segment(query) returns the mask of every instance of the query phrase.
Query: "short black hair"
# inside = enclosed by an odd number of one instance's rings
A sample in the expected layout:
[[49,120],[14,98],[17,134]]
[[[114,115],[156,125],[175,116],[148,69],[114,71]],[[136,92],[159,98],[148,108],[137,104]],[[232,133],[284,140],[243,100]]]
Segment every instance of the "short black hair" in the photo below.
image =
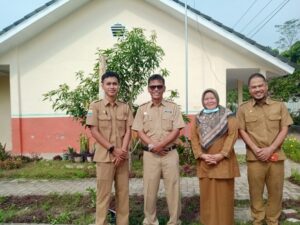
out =
[[101,83],[103,83],[103,81],[107,78],[111,77],[115,77],[117,80],[119,84],[119,81],[120,79],[118,73],[112,71],[108,71],[104,73],[101,78]]
[[265,76],[260,73],[256,72],[258,73],[254,73],[251,75],[250,76],[248,79],[248,86],[249,86],[252,79],[257,78],[262,78],[266,84],[267,81],[265,77]]
[[162,75],[158,74],[155,74],[151,75],[148,79],[148,87],[150,83],[150,82],[154,80],[158,80],[162,81],[163,85],[165,85],[165,81]]

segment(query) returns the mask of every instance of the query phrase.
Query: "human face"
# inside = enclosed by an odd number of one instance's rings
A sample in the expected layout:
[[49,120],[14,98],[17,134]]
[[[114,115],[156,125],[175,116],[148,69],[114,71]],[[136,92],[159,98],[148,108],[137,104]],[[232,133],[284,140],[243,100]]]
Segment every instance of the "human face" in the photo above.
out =
[[162,100],[164,91],[165,91],[165,87],[162,81],[160,80],[154,80],[150,81],[150,82],[148,86],[148,92],[150,93],[152,100]]
[[255,77],[251,79],[249,85],[249,92],[250,94],[254,99],[259,101],[260,100],[264,99],[267,95],[268,90],[268,86],[267,84],[262,78],[258,77]]
[[217,100],[215,96],[212,92],[207,92],[204,96],[203,100],[204,108],[209,109],[215,109],[217,106],[218,105]]
[[119,84],[117,78],[113,77],[108,77],[104,79],[102,83],[102,87],[104,91],[106,96],[110,98],[116,98],[119,90]]

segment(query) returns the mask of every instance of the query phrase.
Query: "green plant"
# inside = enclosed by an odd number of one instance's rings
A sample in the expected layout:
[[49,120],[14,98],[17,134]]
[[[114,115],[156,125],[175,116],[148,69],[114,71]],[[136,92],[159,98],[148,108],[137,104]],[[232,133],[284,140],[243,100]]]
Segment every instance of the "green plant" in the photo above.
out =
[[292,171],[290,179],[292,182],[298,185],[300,185],[300,174],[298,170],[296,169],[292,169]]
[[21,167],[22,165],[22,160],[14,157],[10,158],[8,158],[3,161],[0,161],[0,168],[6,170],[17,169]]
[[57,216],[52,216],[54,217],[50,216],[48,218],[50,219],[48,219],[52,225],[57,224],[67,224],[71,222],[72,220],[70,212],[63,212],[61,213]]
[[6,146],[6,144],[3,145],[0,141],[0,161],[3,161],[9,158],[10,156],[10,154],[5,150]]
[[299,152],[300,147],[300,143],[296,138],[291,136],[291,137],[286,138],[282,146],[283,149],[287,157],[296,162],[300,162],[300,150]]
[[80,144],[80,152],[81,154],[85,154],[89,152],[89,139],[86,134],[81,133],[80,136],[80,140],[79,138]]
[[96,190],[97,189],[93,188],[90,187],[86,189],[88,192],[88,194],[91,200],[90,208],[95,208],[96,206]]
[[[111,48],[105,50],[101,49],[96,52],[98,56],[102,55],[106,57],[108,71],[116,71],[120,76],[120,82],[119,99],[129,103],[132,107],[134,101],[146,85],[148,77],[154,72],[159,70],[159,66],[163,56],[164,56],[164,52],[161,47],[157,45],[156,39],[157,39],[156,35],[153,31],[149,38],[144,35],[144,30],[140,28],[133,28],[130,32],[125,32],[123,37],[119,37],[116,44]],[[77,80],[79,80],[79,84],[75,89],[71,90],[70,86],[66,84],[59,85],[58,89],[50,91],[44,94],[44,100],[48,100],[52,103],[52,107],[55,111],[60,110],[64,111],[75,119],[80,121],[82,125],[85,125],[87,110],[88,112],[88,105],[94,100],[98,99],[99,89],[99,67],[101,66],[97,60],[92,73],[86,76],[83,71],[80,71],[75,74]],[[168,75],[168,71],[165,69],[160,69],[163,76]]]
[[179,138],[181,142],[177,145],[177,149],[179,156],[179,161],[180,165],[185,165],[185,164],[189,165],[193,165],[195,164],[195,160],[192,149],[191,144],[191,142],[186,136],[182,135]]

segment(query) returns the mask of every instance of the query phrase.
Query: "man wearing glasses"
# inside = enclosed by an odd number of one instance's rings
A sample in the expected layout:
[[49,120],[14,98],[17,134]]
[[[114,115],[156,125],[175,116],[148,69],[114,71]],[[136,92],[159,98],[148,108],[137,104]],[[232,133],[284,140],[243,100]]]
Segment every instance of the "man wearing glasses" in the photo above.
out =
[[170,217],[169,220],[168,225],[177,225],[181,224],[179,217],[181,212],[180,191],[179,158],[176,148],[175,141],[179,135],[180,129],[185,126],[179,107],[174,103],[167,101],[163,99],[163,94],[165,91],[165,80],[160,74],[153,74],[148,80],[148,91],[151,96],[151,101],[148,102],[141,105],[138,110],[134,121],[132,129],[137,131],[138,135],[142,142],[144,151],[143,160],[144,172],[143,170],[144,192],[144,211],[145,217],[143,223],[145,225],[159,225],[156,213],[156,206],[157,194],[161,177],[163,178]]

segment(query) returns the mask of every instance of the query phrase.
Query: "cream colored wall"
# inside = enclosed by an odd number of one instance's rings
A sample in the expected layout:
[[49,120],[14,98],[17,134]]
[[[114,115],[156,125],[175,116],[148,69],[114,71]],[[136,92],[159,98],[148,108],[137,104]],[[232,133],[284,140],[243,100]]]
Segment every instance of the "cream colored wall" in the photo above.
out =
[[[94,0],[84,6],[64,19],[50,27],[31,40],[14,49],[5,55],[0,57],[0,64],[11,64],[12,114],[17,117],[21,114],[25,117],[46,116],[61,116],[61,113],[54,113],[49,102],[43,102],[42,94],[52,89],[56,89],[59,84],[66,83],[75,86],[75,72],[81,70],[87,73],[91,72],[96,59],[95,52],[97,48],[105,49],[111,47],[116,40],[112,35],[110,28],[113,24],[118,23],[124,24],[128,30],[134,27],[141,27],[146,29],[148,34],[154,29],[158,35],[158,44],[166,51],[162,67],[166,67],[170,72],[170,76],[166,80],[168,89],[178,89],[181,97],[175,101],[184,108],[185,104],[185,60],[184,23],[157,8],[140,0]],[[201,108],[200,97],[203,90],[208,87],[217,89],[220,95],[221,103],[225,104],[226,80],[226,68],[254,68],[263,67],[246,55],[242,55],[225,46],[211,39],[191,27],[189,33],[189,112],[196,112]],[[150,98],[146,91],[138,98],[137,103],[142,103]]]
[[1,71],[0,73],[0,125],[0,141],[2,144],[6,144],[6,149],[9,150],[11,149],[11,131],[10,102],[10,96],[9,81],[9,77],[5,74],[1,74]]

